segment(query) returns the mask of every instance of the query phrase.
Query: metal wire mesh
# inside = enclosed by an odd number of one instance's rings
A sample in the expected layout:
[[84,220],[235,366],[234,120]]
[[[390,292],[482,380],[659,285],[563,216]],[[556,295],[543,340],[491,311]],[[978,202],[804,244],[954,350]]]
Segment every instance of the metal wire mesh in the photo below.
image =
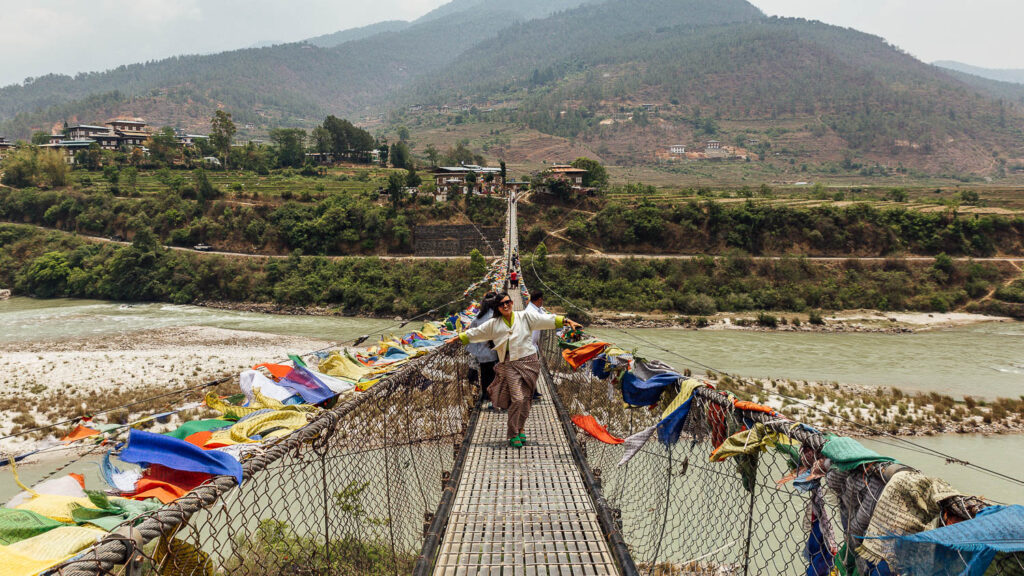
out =
[[452,342],[425,357],[415,359],[395,374],[332,409],[316,415],[309,425],[272,445],[264,445],[244,461],[245,482],[239,487],[232,478],[219,477],[141,521],[133,529],[119,531],[79,558],[58,568],[59,574],[163,574],[186,575],[227,574],[410,574],[423,544],[423,533],[442,496],[442,477],[452,469],[456,446],[462,441],[478,392],[467,378],[467,354]]
[[[758,455],[711,463],[708,458],[720,440],[754,421],[792,436],[806,446],[819,451],[826,438],[821,433],[793,427],[793,422],[761,413],[736,409],[728,396],[709,388],[697,388],[681,439],[668,447],[653,437],[636,456],[620,467],[624,447],[604,443],[578,429],[577,439],[595,476],[600,479],[602,496],[612,509],[638,572],[650,575],[786,575],[809,574],[808,542],[812,539],[811,499],[816,497],[830,521],[837,547],[848,541],[850,551],[861,545],[866,526],[855,512],[866,503],[873,509],[883,485],[879,469],[851,473],[850,481],[869,488],[854,492],[855,501],[840,503],[837,492],[825,488],[825,479],[819,492],[799,492],[790,484],[777,484],[793,467],[786,456],[771,449]],[[626,437],[654,426],[662,419],[662,406],[652,409],[627,406],[615,384],[595,378],[586,367],[574,371],[562,357],[554,334],[542,337],[542,355],[556,392],[569,415],[591,415],[616,435]],[[1021,574],[1021,556],[1001,558],[991,567],[992,574]],[[850,564],[857,563],[862,574],[867,574],[867,566],[850,555]],[[981,503],[969,498],[966,505],[976,507]],[[824,543],[815,531],[815,544]]]

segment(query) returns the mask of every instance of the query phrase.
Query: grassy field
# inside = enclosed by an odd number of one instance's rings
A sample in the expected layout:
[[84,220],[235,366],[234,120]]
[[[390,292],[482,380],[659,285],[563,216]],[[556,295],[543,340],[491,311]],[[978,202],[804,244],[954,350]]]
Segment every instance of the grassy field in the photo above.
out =
[[[276,171],[268,175],[259,175],[254,172],[232,171],[206,171],[211,184],[223,191],[227,197],[256,199],[272,203],[290,199],[307,200],[320,199],[335,193],[360,193],[371,192],[385,186],[391,169],[360,165],[327,168],[322,176],[304,176],[293,170]],[[134,187],[123,178],[116,184],[117,196],[149,195],[164,193],[172,187],[158,171],[139,171]],[[91,191],[111,191],[113,186],[101,173],[76,170],[72,174],[74,188]],[[191,187],[194,183],[194,174],[186,170],[173,170],[169,172],[170,179],[180,179],[183,187]]]

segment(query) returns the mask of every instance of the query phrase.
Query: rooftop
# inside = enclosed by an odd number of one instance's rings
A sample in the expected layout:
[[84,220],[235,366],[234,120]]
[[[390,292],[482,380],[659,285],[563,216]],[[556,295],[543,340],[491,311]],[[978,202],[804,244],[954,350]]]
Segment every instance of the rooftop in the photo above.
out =
[[56,143],[42,145],[41,147],[59,147],[63,148],[68,147],[87,147],[96,142],[96,140],[85,138],[87,139],[67,140],[62,140]]

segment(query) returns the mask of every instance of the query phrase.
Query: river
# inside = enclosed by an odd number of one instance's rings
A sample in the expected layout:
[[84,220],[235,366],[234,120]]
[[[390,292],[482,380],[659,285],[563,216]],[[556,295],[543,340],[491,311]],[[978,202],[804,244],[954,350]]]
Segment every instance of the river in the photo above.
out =
[[[1024,323],[992,322],[911,334],[750,332],[744,331],[694,331],[667,329],[595,330],[594,334],[628,348],[636,347],[679,368],[696,365],[680,356],[740,376],[817,380],[900,387],[908,390],[935,391],[956,396],[1015,397],[1024,394]],[[372,331],[398,329],[394,320],[301,316],[284,316],[162,304],[125,305],[91,300],[38,300],[15,298],[0,303],[0,350],[5,343],[87,337],[179,326],[197,325],[344,341]],[[891,440],[865,442],[873,448],[932,474],[946,478],[963,491],[1016,503],[1024,502],[1024,490],[1018,485],[953,464],[926,452],[933,449],[1016,478],[1024,478],[1024,460],[1005,456],[1024,453],[1024,436],[945,435],[912,439],[913,445],[893,445]]]

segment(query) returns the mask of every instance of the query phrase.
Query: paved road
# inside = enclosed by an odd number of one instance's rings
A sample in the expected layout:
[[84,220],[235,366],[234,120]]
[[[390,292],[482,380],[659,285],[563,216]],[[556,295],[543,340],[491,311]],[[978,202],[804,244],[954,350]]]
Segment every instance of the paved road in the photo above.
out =
[[[595,252],[589,254],[577,255],[618,260],[633,258],[638,259],[676,259],[687,260],[708,257],[719,259],[728,257],[721,255],[699,254],[626,254]],[[838,262],[850,260],[869,262],[882,262],[893,257],[806,256],[806,260],[826,262]],[[378,255],[377,258],[388,260],[451,260],[468,259],[468,256],[424,256],[402,255]],[[1024,256],[1010,256],[985,258],[953,257],[954,261],[1001,262],[1024,263]],[[218,251],[212,250],[200,253],[236,257],[259,258],[287,258],[287,255],[271,255]],[[131,242],[119,242],[103,237],[83,235],[79,234],[79,237],[94,241],[129,245]],[[910,261],[934,261],[934,256],[904,256],[895,259]],[[779,260],[796,257],[794,254],[789,256],[749,256],[754,260]],[[325,256],[330,259],[360,258],[366,255],[352,255],[350,256]],[[191,248],[168,246],[169,249],[190,252],[198,252]],[[57,229],[37,226],[37,228],[48,231],[65,232]],[[548,258],[559,258],[568,256],[561,254],[549,254]]]

